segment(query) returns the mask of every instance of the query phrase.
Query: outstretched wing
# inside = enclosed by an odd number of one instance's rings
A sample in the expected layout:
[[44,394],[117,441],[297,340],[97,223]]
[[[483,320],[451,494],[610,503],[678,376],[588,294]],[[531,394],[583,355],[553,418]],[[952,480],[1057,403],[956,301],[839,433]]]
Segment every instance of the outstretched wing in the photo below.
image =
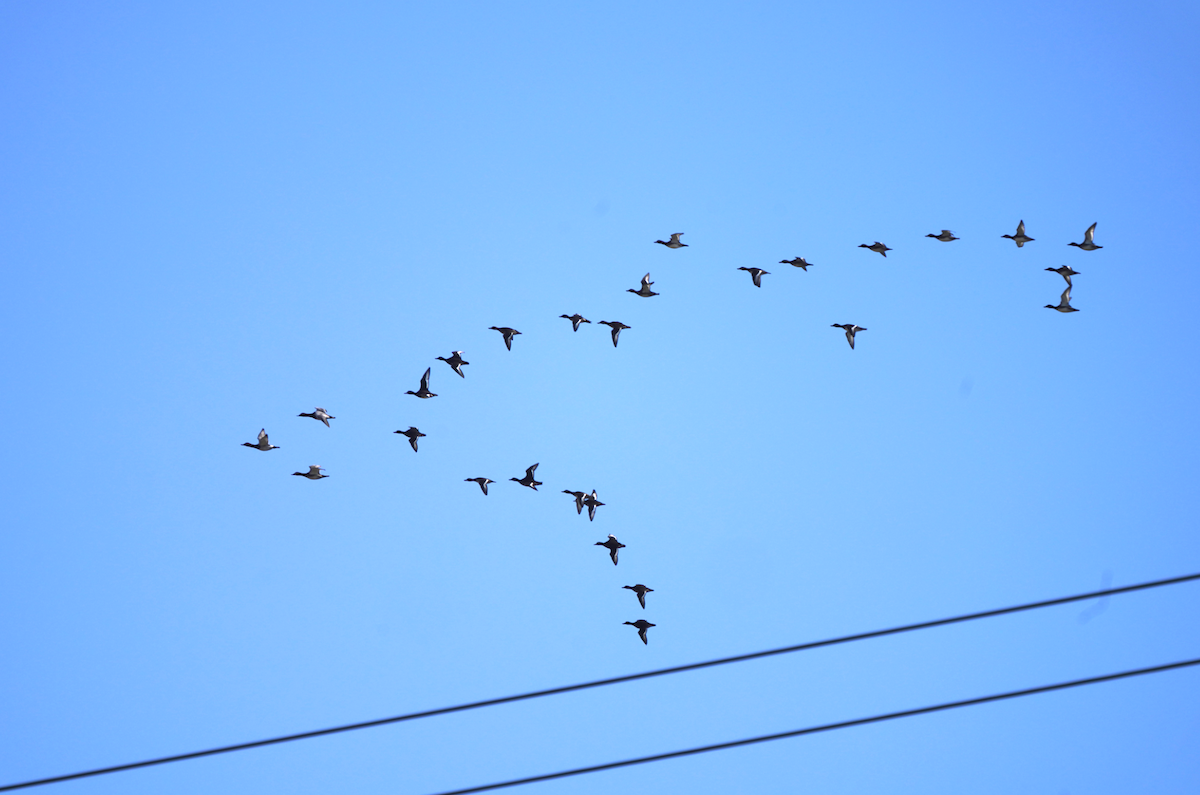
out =
[[1094,238],[1094,234],[1097,224],[1098,223],[1094,223],[1085,231],[1085,244],[1093,244]]

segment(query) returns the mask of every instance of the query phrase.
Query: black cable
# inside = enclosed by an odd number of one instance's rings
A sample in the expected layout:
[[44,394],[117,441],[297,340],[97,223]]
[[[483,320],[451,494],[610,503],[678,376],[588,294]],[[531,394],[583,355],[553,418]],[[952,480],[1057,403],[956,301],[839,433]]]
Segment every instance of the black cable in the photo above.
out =
[[176,755],[2,786],[1,792],[89,777],[316,737],[542,697],[750,660],[979,619],[1186,582],[1200,579],[1200,573],[1026,604],[813,642],[758,652],[583,683],[397,716]]
[[907,717],[1052,691],[1192,666],[1200,664],[1200,658],[1186,661],[1028,689],[875,716],[752,738],[593,766],[441,793],[436,795],[463,795],[595,772],[736,747]]

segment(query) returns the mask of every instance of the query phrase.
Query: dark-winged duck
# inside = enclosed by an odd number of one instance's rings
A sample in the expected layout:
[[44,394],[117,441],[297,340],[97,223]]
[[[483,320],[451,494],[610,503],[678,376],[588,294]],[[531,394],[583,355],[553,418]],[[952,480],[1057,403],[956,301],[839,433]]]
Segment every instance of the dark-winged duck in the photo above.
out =
[[241,443],[241,445],[264,451],[267,451],[273,449],[281,449],[277,446],[269,444],[268,433],[262,428],[257,438],[258,439],[257,444],[247,443]]
[[560,315],[561,318],[570,320],[573,326],[573,330],[577,332],[578,328],[581,323],[590,323],[592,322],[577,313],[571,316],[565,315]]
[[452,355],[448,358],[440,357],[434,357],[437,359],[445,362],[461,377],[465,378],[465,375],[460,367],[471,364],[462,358],[462,351],[452,351]]
[[617,347],[619,335],[622,330],[632,328],[618,321],[599,321],[599,323],[610,326],[613,343],[614,347]]
[[640,289],[638,290],[629,289],[626,291],[642,297],[652,297],[660,294],[650,290],[650,286],[654,284],[654,282],[650,281],[650,275],[648,272],[642,279]]
[[628,589],[634,591],[642,608],[645,609],[645,594],[655,590],[641,584],[638,584],[633,586],[623,586],[624,589]]
[[1031,242],[1035,239],[1028,237],[1025,233],[1025,226],[1023,220],[1020,220],[1015,235],[1002,235],[1002,238],[1013,240],[1018,247],[1023,247],[1024,243]]
[[960,239],[954,235],[952,231],[943,229],[939,235],[927,234],[926,237],[941,241],[942,242],[949,242]]
[[620,543],[614,536],[610,534],[607,540],[602,542],[596,542],[594,545],[602,546],[608,549],[613,563],[617,566],[618,560],[618,550],[626,546]]
[[563,490],[563,492],[574,497],[575,503],[577,510],[577,514],[581,515],[584,505],[584,501],[587,495],[581,491],[577,491]]
[[637,627],[639,636],[644,644],[648,645],[647,632],[648,628],[656,626],[656,625],[646,621],[644,619],[640,619],[635,622],[622,622],[625,624]]
[[797,257],[792,260],[783,260],[778,264],[787,264],[804,269],[805,271],[812,265],[801,257]]
[[411,427],[405,431],[398,430],[393,433],[403,435],[407,437],[414,452],[418,452],[418,438],[427,436],[426,434],[422,433],[415,427]]
[[487,497],[487,483],[496,483],[496,480],[489,480],[486,478],[467,478],[465,483],[478,483],[480,489],[484,490],[484,496]]
[[868,329],[852,324],[831,324],[831,327],[835,327],[843,329],[849,344],[853,351],[855,345],[855,334],[860,331],[864,331]]
[[323,474],[321,465],[310,465],[309,472],[295,472],[291,475],[305,477],[311,480],[315,480],[328,477],[328,475]]
[[586,495],[583,499],[583,504],[587,507],[589,515],[589,521],[593,521],[595,516],[596,508],[606,505],[598,500],[596,489],[594,490],[590,495]]
[[761,277],[764,275],[771,275],[767,271],[757,268],[738,267],[738,270],[746,271],[751,275],[754,286],[761,287]]
[[1081,311],[1070,306],[1070,298],[1072,287],[1068,286],[1063,292],[1060,297],[1060,305],[1045,305],[1045,308],[1051,308],[1063,313],[1067,313]]
[[430,391],[429,392],[428,385],[431,371],[428,367],[421,379],[419,390],[415,392],[410,390],[405,393],[425,399],[438,396]]
[[488,484],[495,482],[484,477],[478,477],[474,478],[469,478],[465,479],[465,482],[476,482],[480,487],[485,497],[488,493]]
[[1046,268],[1044,270],[1056,273],[1063,277],[1068,285],[1068,287],[1072,285],[1071,277],[1074,275],[1078,275],[1080,273],[1065,265],[1058,268]]
[[682,247],[687,247],[687,244],[681,243],[679,239],[683,233],[672,233],[669,241],[657,240],[653,242],[664,245],[669,248],[676,249]]
[[861,244],[858,246],[880,254],[886,258],[886,252],[892,249],[877,241],[872,244],[873,245]]
[[511,351],[512,340],[515,335],[519,335],[522,333],[509,327],[493,327],[489,327],[490,330],[495,330],[501,333],[507,349]]
[[330,427],[329,420],[337,418],[327,413],[325,409],[318,407],[316,407],[312,413],[302,413],[297,416],[312,418],[323,422],[328,427]]
[[1092,251],[1104,248],[1094,244],[1094,235],[1097,223],[1094,223],[1086,230],[1083,243],[1070,242],[1068,245],[1077,247],[1085,251]]
[[543,483],[534,479],[534,473],[539,465],[536,463],[528,468],[527,469],[524,478],[510,478],[510,480],[517,482],[522,485],[530,488],[536,491],[536,487]]

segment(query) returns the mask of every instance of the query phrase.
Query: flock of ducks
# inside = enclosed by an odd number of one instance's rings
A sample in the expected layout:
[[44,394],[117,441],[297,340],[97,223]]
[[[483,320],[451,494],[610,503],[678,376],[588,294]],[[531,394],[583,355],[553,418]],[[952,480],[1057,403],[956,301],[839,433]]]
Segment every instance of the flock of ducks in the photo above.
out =
[[[597,508],[603,506],[595,489],[589,493],[564,489],[562,493],[572,496],[578,516],[587,508],[589,521],[594,521]],[[1066,265],[1045,270],[1062,275],[1067,285],[1058,304],[1045,306],[1063,313],[1080,311],[1070,306],[1072,279],[1078,272]],[[463,367],[471,364],[463,358],[463,351],[452,351],[449,357],[435,357],[447,364],[456,374],[465,379]],[[610,533],[606,540],[594,544],[606,548],[615,567],[618,563],[619,551],[626,546]],[[526,468],[525,477],[508,479],[535,491],[543,482],[535,479],[538,463]],[[422,375],[418,391],[409,390],[405,393],[423,399],[438,397],[429,388],[431,367]],[[265,452],[281,448],[271,443],[265,428],[259,431],[256,443],[245,442],[241,445]],[[1103,248],[1093,243],[1097,224],[1093,223],[1086,231],[1082,243],[1067,244],[1089,252]],[[654,284],[648,272],[642,279],[639,289],[627,289],[630,293],[646,299],[660,294],[650,289]],[[868,329],[854,324],[835,324],[831,327],[842,329],[851,350],[855,348],[855,335]],[[336,418],[320,406],[298,415],[320,421],[327,427]],[[1020,220],[1014,235],[1000,236],[1014,241],[1019,248],[1035,240],[1026,235],[1024,221]],[[511,351],[513,339],[522,333],[514,328],[493,326],[488,328],[501,334],[506,348]],[[418,439],[427,436],[415,427],[393,432],[407,438],[414,452],[418,452]],[[634,592],[642,609],[646,608],[646,595],[655,590],[640,584],[621,586]],[[609,327],[614,347],[618,345],[620,331],[632,328],[619,321],[597,321]],[[648,645],[647,630],[655,625],[643,619],[623,623],[635,627],[642,642]],[[328,477],[320,465],[311,465],[307,472],[293,472],[294,476],[317,480]],[[761,289],[763,276],[770,273],[758,267],[738,267],[750,274],[754,286]],[[667,241],[659,240],[653,241],[671,249],[689,247],[679,240],[683,233],[673,233]],[[559,316],[571,322],[574,333],[578,331],[581,324],[592,324],[590,320],[577,313]],[[876,240],[870,245],[864,243],[858,246],[886,257],[891,248]],[[478,484],[484,496],[488,496],[488,486],[496,482],[486,477],[472,477],[464,480]],[[942,229],[939,234],[924,235],[944,243],[961,239],[948,230]],[[812,265],[802,257],[779,261],[806,271]]]

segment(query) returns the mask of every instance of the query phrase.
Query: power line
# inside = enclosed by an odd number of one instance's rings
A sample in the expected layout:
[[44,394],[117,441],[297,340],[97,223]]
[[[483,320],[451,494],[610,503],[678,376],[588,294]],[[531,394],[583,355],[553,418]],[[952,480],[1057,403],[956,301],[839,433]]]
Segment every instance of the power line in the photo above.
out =
[[1200,573],[1115,588],[1106,589],[1065,597],[851,635],[741,655],[588,682],[385,718],[204,750],[1,786],[1,792],[130,770],[277,744],[492,706],[728,664],[941,626],[1176,584],[1200,579]]
[[440,793],[436,795],[464,795],[624,767],[805,735],[913,716],[1047,692],[1187,667],[1200,664],[1200,658],[1186,661],[1050,685],[943,704],[806,728],[788,732],[762,736],[588,767]]

